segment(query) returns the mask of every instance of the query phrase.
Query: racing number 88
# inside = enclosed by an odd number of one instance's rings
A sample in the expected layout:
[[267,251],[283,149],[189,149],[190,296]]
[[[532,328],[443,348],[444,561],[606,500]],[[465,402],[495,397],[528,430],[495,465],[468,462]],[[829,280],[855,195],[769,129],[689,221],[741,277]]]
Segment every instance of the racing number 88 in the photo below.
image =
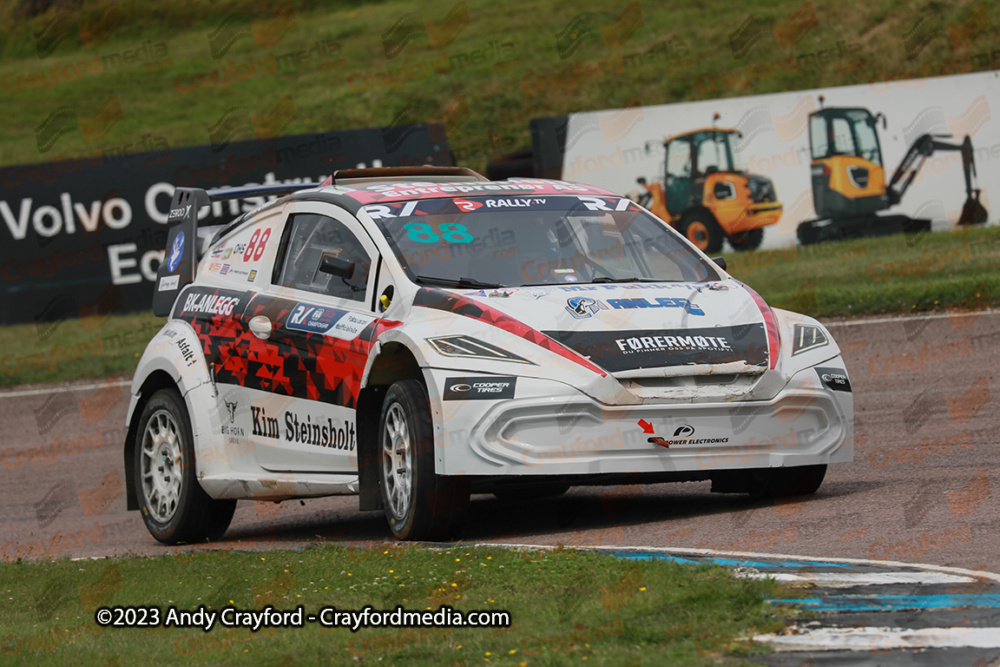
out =
[[261,235],[261,229],[256,229],[252,235],[249,243],[244,253],[243,262],[251,261],[251,256],[254,262],[260,259],[266,246],[267,242],[269,238],[271,229],[267,227]]
[[410,222],[402,227],[409,232],[407,236],[410,240],[420,243],[433,243],[443,239],[450,243],[471,243],[475,238],[468,233],[465,225],[454,223],[445,223],[437,225],[437,230],[442,233],[441,235],[434,233],[431,224]]

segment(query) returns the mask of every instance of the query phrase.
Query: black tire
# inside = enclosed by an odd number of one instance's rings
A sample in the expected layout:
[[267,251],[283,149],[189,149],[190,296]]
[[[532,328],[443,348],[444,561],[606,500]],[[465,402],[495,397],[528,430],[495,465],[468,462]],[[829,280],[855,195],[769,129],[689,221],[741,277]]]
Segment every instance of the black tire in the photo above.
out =
[[816,492],[822,483],[826,473],[827,464],[784,468],[774,468],[766,469],[763,474],[752,480],[749,490],[752,497],[759,498],[775,498],[810,495]]
[[226,532],[235,511],[236,500],[214,500],[205,492],[198,481],[191,424],[184,401],[176,389],[160,389],[152,395],[141,413],[134,443],[134,468],[135,490],[143,520],[151,535],[160,542],[167,544],[192,543],[217,540]]
[[386,391],[380,416],[378,442],[379,482],[386,519],[393,534],[400,540],[444,540],[456,536],[464,522],[469,500],[469,482],[464,476],[442,476],[435,473],[433,428],[426,388],[419,380],[408,379],[396,382]]
[[730,235],[729,240],[733,248],[738,251],[744,251],[755,250],[761,245],[764,232],[763,228],[760,228]]
[[501,488],[493,490],[493,495],[498,499],[505,502],[522,501],[527,501],[557,497],[565,494],[570,488],[570,484],[547,484],[547,485],[523,487]]
[[725,234],[711,213],[704,210],[699,210],[688,214],[683,218],[679,232],[706,254],[717,253],[721,250]]

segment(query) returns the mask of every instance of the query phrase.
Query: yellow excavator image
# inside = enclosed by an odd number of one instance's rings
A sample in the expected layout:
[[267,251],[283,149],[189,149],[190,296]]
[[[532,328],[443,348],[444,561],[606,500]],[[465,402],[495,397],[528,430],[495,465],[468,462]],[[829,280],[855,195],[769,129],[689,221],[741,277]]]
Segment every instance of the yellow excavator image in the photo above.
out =
[[900,214],[880,215],[876,213],[899,203],[929,156],[939,151],[960,151],[966,190],[966,199],[958,222],[960,226],[987,222],[988,213],[980,201],[981,190],[976,187],[976,172],[971,139],[967,135],[960,144],[944,142],[952,135],[922,134],[912,143],[887,185],[877,126],[880,119],[884,130],[887,124],[883,113],[873,115],[868,109],[849,107],[823,107],[824,96],[819,96],[820,109],[809,115],[810,163],[813,201],[818,218],[801,222],[796,230],[800,243],[808,244],[827,240],[930,230],[932,221]]
[[[736,142],[742,135],[738,129],[714,127],[720,116],[717,112],[713,119],[713,127],[696,130],[668,137],[662,141],[665,152],[664,182],[647,185],[644,177],[637,180],[640,187],[627,195],[674,227],[702,251],[709,253],[718,252],[727,238],[735,250],[751,250],[760,246],[763,236],[763,228],[778,222],[784,206],[777,200],[773,182],[764,176],[748,174],[742,170]],[[658,142],[647,142],[646,154]]]

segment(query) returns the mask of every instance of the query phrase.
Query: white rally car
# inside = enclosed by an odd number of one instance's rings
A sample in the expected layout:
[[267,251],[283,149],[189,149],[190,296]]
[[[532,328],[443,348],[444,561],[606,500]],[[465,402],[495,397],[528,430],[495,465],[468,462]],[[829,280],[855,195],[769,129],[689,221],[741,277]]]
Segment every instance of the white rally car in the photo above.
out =
[[[712,491],[773,495],[810,494],[820,486],[828,463],[852,461],[853,400],[840,350],[824,326],[808,317],[774,308],[638,204],[592,186],[533,179],[491,182],[466,169],[429,167],[344,170],[322,184],[202,190],[177,188],[171,207],[167,251],[157,279],[153,311],[170,318],[145,349],[133,380],[124,455],[129,509],[139,509],[152,536],[166,544],[216,539],[227,530],[237,499],[269,500],[359,493],[360,510],[383,509],[392,532],[401,540],[443,536],[462,523],[470,492],[522,497],[560,494],[572,485],[712,480]],[[260,203],[202,241],[197,217],[251,206]]]

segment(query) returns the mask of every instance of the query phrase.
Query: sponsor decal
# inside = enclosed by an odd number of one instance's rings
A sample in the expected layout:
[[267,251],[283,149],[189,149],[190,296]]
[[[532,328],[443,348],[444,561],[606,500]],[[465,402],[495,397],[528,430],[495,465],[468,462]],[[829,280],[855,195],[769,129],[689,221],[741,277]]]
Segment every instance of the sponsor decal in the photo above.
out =
[[229,271],[230,268],[230,264],[223,264],[219,271],[220,275],[227,275]]
[[567,300],[566,309],[573,318],[580,319],[590,318],[594,314],[601,310],[607,310],[609,307],[602,302],[588,297],[572,297]]
[[370,316],[334,308],[323,307],[306,303],[297,303],[285,323],[288,329],[310,333],[316,333],[345,340],[354,340],[368,326],[377,318]]
[[461,199],[454,199],[453,202],[462,212],[472,212],[484,206],[484,204],[480,202]]
[[240,298],[236,297],[226,296],[215,293],[194,293],[187,296],[180,314],[189,313],[230,316],[235,308],[240,304]]
[[764,324],[757,323],[730,327],[695,328],[676,330],[584,331],[547,331],[545,335],[568,347],[609,371],[616,372],[641,368],[668,367],[692,364],[721,364],[741,361],[753,366],[768,364],[768,346]]
[[249,272],[248,277],[248,282],[252,282],[255,280],[257,273],[257,271],[258,270],[254,269]]
[[225,260],[230,258],[233,253],[234,249],[235,248],[228,248],[226,249],[225,249],[221,256],[221,259]]
[[808,325],[796,324],[794,328],[793,341],[793,351],[792,356],[814,349],[825,346],[829,344],[829,340],[824,331],[821,327],[814,325]]
[[181,207],[176,209],[170,209],[168,217],[168,221],[172,220],[179,219],[186,217],[190,211],[192,207],[190,204],[185,207]]
[[725,444],[729,442],[730,437],[710,438],[693,438],[695,432],[695,428],[687,424],[682,424],[674,430],[672,438],[650,437],[647,442],[668,448],[672,445],[693,445],[716,444]]
[[168,271],[172,273],[177,269],[183,252],[185,240],[183,231],[179,231],[172,245],[171,252],[168,261]]
[[634,336],[627,338],[619,338],[614,341],[624,355],[646,350],[665,351],[729,351],[733,349],[725,337],[711,336],[691,336],[676,335],[672,336]]
[[228,417],[229,423],[223,423],[221,426],[221,433],[225,435],[242,437],[246,437],[246,432],[244,427],[239,425],[235,425],[235,421],[238,408],[238,401],[230,401],[224,399],[224,403]]
[[176,343],[186,363],[187,367],[191,367],[195,362],[194,352],[188,342],[182,337],[176,339]]
[[515,394],[516,377],[484,376],[482,377],[463,377],[447,378],[444,387],[443,400],[496,400],[513,398]]
[[331,417],[319,417],[314,421],[311,414],[304,419],[292,410],[285,410],[283,415],[284,429],[278,419],[268,415],[264,407],[251,406],[252,435],[273,439],[283,439],[289,442],[341,450],[353,451],[356,447],[356,437],[354,424],[346,420],[335,422]]
[[831,390],[838,391],[852,392],[852,390],[848,375],[845,370],[836,368],[815,367],[815,369],[821,380],[824,386]]
[[607,304],[615,309],[678,308],[683,308],[687,313],[698,316],[703,316],[705,313],[700,307],[693,304],[687,299],[679,298],[659,297],[652,301],[645,298],[615,299],[608,299]]
[[511,198],[500,199],[484,200],[485,208],[525,208],[537,205],[544,205],[547,199],[531,198],[521,199]]
[[179,282],[179,277],[177,274],[172,276],[165,276],[160,279],[158,287],[158,291],[168,291],[177,289]]

